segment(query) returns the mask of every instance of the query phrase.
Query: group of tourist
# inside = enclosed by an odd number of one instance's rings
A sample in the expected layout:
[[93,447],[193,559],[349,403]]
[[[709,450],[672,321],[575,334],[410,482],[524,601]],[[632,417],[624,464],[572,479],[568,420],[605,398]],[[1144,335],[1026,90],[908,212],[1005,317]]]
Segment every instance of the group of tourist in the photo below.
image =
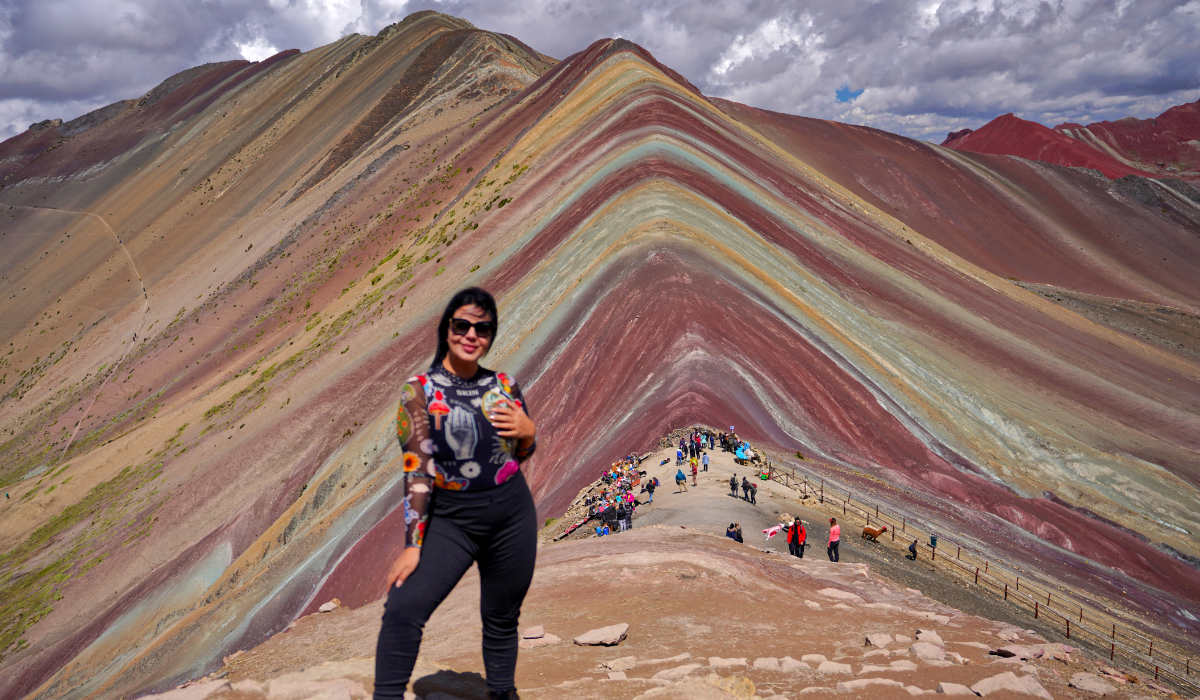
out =
[[[758,487],[755,483],[751,481],[744,475],[739,483],[743,493],[742,499],[753,504],[757,503],[756,499]],[[732,497],[738,497],[738,490],[739,484],[736,473],[731,476],[729,482]]]
[[[619,461],[614,463],[602,474],[600,481],[603,485],[600,492],[586,497],[584,503],[588,508],[589,519],[596,519],[600,522],[595,527],[595,535],[602,536],[631,529],[634,511],[639,504],[633,490],[642,483],[642,474],[639,468],[640,460],[636,455],[629,455]],[[652,478],[644,487],[650,498],[649,502],[653,502],[653,489],[657,485]]]

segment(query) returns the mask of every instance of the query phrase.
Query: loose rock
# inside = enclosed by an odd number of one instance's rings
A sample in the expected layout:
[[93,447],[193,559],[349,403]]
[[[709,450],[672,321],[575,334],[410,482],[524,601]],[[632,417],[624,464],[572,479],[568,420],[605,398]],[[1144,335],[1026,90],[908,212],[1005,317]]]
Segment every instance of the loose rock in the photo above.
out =
[[962,695],[975,697],[976,693],[972,689],[962,684],[950,682],[939,682],[937,689],[937,694],[954,695]]
[[1053,700],[1052,696],[1047,692],[1033,676],[1019,676],[1009,671],[979,681],[972,685],[971,689],[984,698],[990,694],[1008,692],[1022,693],[1042,698],[1046,700]]
[[851,665],[832,661],[824,661],[817,666],[817,672],[824,674],[848,674],[852,672]]
[[627,622],[591,630],[574,638],[574,644],[584,646],[614,646],[626,639],[629,626]]
[[1075,688],[1091,693],[1102,696],[1115,691],[1116,687],[1107,683],[1097,675],[1090,673],[1080,672],[1072,675],[1069,682],[1069,686]]

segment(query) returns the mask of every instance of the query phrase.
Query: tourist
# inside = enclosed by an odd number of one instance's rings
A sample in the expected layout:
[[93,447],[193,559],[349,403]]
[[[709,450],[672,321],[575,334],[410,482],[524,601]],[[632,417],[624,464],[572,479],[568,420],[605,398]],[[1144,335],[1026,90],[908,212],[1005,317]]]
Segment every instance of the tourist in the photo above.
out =
[[909,554],[905,556],[907,559],[915,561],[917,558],[917,546],[918,540],[915,538],[908,548]]
[[731,496],[737,498],[738,484],[737,477],[736,473],[731,476],[729,481],[731,492]]
[[709,457],[707,452],[703,452],[701,457],[702,471],[708,472],[709,462]]
[[839,554],[840,532],[840,527],[837,523],[836,518],[830,518],[830,527],[829,538],[827,546],[827,553],[830,561],[837,562],[840,560]]
[[678,469],[675,478],[677,485],[677,493],[686,492],[687,490],[686,478],[682,469]]
[[404,697],[421,642],[425,622],[474,562],[478,565],[481,591],[482,646],[487,688],[492,697],[516,697],[514,676],[518,647],[518,618],[533,574],[537,545],[537,515],[520,464],[534,454],[536,426],[527,413],[519,385],[511,378],[478,365],[491,347],[499,325],[494,297],[480,288],[467,288],[455,294],[444,309],[437,330],[437,349],[430,369],[403,385],[396,424],[398,441],[403,445],[405,547],[387,571],[388,594],[377,644],[374,681],[376,698]]
[[786,537],[790,555],[799,557],[801,533],[803,529],[800,519],[797,516],[788,527]]
[[697,484],[698,465],[697,460],[694,456],[690,461],[691,472],[692,478],[692,485],[696,486]]
[[735,523],[730,523],[726,531],[726,537],[736,540],[736,527]]
[[750,484],[750,501],[752,504],[756,504],[756,499],[758,487],[757,487],[756,483],[752,482]]
[[748,480],[746,476],[742,476],[741,486],[743,493],[743,500],[749,501],[750,482]]

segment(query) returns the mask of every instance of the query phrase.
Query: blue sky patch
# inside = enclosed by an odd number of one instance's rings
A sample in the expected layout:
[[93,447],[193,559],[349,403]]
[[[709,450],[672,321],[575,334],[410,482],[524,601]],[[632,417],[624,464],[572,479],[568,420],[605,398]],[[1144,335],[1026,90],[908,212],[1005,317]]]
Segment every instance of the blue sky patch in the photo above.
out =
[[842,103],[851,102],[860,96],[864,91],[864,89],[855,90],[851,90],[848,85],[844,85],[837,89],[835,93],[837,101]]

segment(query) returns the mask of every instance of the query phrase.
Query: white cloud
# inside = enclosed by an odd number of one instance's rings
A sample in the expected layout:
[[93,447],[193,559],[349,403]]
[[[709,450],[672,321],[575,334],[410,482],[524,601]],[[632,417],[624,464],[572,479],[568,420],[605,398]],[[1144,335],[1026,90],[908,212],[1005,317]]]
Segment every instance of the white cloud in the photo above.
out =
[[[937,0],[854,3],[843,0],[807,0],[802,4],[770,0],[519,0],[225,0],[197,3],[192,0],[0,0],[0,101],[10,105],[0,119],[0,138],[17,132],[16,123],[52,117],[71,118],[69,104],[95,106],[140,95],[174,72],[202,63],[241,57],[260,60],[284,48],[308,50],[351,32],[371,34],[417,10],[431,8],[464,18],[481,28],[511,34],[536,49],[560,59],[605,36],[621,36],[640,44],[707,93],[787,113],[857,121],[919,138],[940,140],[942,125],[976,126],[1005,111],[1046,123],[1153,116],[1167,106],[1200,98],[1200,66],[1194,47],[1200,45],[1200,0],[1140,0],[1115,4],[1090,0]],[[865,91],[853,104],[838,103],[833,94],[842,86]]]
[[249,61],[255,62],[263,60],[279,53],[279,49],[268,42],[265,38],[260,36],[253,39],[247,42],[235,42],[235,45],[243,58]]

